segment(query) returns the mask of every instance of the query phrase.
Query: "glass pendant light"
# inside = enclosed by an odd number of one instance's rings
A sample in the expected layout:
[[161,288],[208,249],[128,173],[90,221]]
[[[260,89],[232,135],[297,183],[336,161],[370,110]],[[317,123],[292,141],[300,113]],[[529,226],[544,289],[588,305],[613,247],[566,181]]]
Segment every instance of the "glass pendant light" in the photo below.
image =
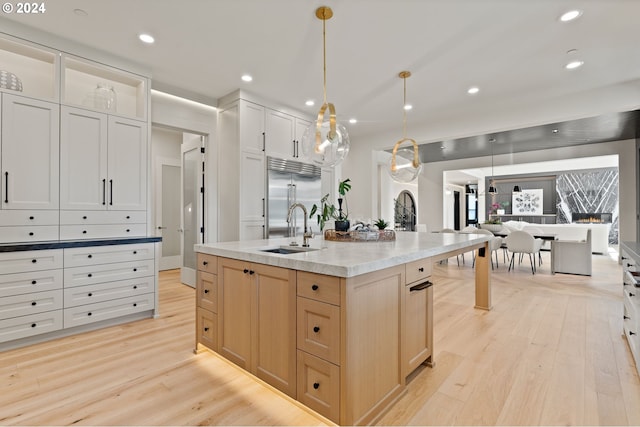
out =
[[488,190],[488,194],[493,195],[494,195],[498,194],[497,187],[496,189],[493,177],[494,179],[494,165],[493,144],[495,140],[495,138],[491,138],[489,141],[491,145],[491,161],[492,171],[489,189]]
[[[402,183],[407,183],[416,179],[422,170],[422,165],[419,159],[419,151],[418,146],[415,140],[406,137],[406,79],[412,75],[409,71],[403,71],[399,73],[399,77],[403,79],[404,84],[403,101],[403,138],[394,145],[388,169],[390,175],[394,181]],[[413,149],[405,148],[399,149],[400,145],[407,141],[412,143]]]
[[[318,113],[317,121],[309,126],[305,131],[302,138],[302,148],[304,156],[311,162],[321,167],[331,167],[340,164],[348,154],[350,143],[348,133],[345,127],[336,121],[336,112],[333,104],[327,102],[326,89],[326,35],[325,27],[326,21],[334,15],[330,7],[322,6],[316,10],[316,17],[323,21],[323,104]],[[329,115],[328,119],[324,114],[328,111]]]

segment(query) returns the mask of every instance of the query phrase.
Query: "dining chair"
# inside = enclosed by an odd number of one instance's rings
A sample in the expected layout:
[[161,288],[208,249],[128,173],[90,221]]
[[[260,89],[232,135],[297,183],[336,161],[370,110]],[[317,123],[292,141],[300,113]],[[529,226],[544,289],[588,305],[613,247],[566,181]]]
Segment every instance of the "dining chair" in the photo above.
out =
[[536,252],[539,254],[543,241],[540,239],[535,239],[532,234],[525,231],[512,231],[505,239],[508,250],[512,253],[509,266],[509,272],[513,267],[515,270],[515,258],[516,254],[524,255],[528,253],[531,265],[532,274],[535,274],[536,270],[535,262],[534,261]]
[[[544,234],[543,230],[537,227],[533,226],[526,226],[522,228],[522,231],[525,231],[534,236],[537,235]],[[538,260],[540,267],[542,264],[542,260],[541,253],[542,252],[538,251]],[[544,241],[540,244],[540,249],[542,249],[542,245],[544,245]]]
[[[480,229],[475,232],[475,234],[480,234],[493,236],[489,243],[489,248],[491,257],[491,261],[492,271],[494,268],[493,254],[495,254],[495,264],[497,268],[498,264],[498,251],[501,247],[503,240],[501,237],[494,236],[492,232],[488,230],[484,229]],[[475,265],[475,256],[474,258],[474,267]]]
[[[450,228],[445,228],[441,230],[441,233],[447,233],[454,234],[458,234],[458,231],[455,230]],[[459,259],[460,255],[456,255],[457,263],[459,267],[460,265],[460,261]],[[464,264],[464,254],[465,253],[461,254],[463,262],[463,266]]]

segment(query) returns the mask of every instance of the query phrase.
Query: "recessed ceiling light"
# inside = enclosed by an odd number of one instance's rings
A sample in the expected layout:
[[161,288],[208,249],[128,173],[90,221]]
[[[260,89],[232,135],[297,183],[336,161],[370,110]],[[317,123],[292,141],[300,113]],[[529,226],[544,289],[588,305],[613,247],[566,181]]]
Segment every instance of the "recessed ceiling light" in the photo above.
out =
[[245,82],[251,82],[253,80],[252,76],[248,74],[245,74],[241,76],[241,79]]
[[404,108],[404,110],[408,111],[412,109],[413,108],[411,104],[405,104],[403,108]]
[[575,69],[581,67],[584,63],[584,61],[577,60],[569,62],[565,66],[565,68],[571,70],[571,69]]
[[560,131],[557,129],[553,129],[552,131],[553,133],[557,133]]
[[305,103],[306,106],[314,106],[315,104],[314,100],[307,100]]
[[144,34],[144,33],[139,35],[139,39],[143,42],[149,44],[155,43],[153,42],[155,41],[154,37],[148,34]]
[[88,16],[88,14],[85,10],[78,8],[77,8],[72,11],[78,16],[80,16],[84,17]]
[[349,118],[349,123],[351,124],[355,124],[357,123],[357,119],[353,118],[351,118],[350,120]]
[[479,88],[474,86],[475,87],[470,87],[467,91],[467,93],[473,95],[473,94],[477,94],[479,92]]
[[577,10],[572,10],[565,13],[560,17],[560,21],[564,22],[568,22],[573,20],[581,16],[582,12],[583,11]]

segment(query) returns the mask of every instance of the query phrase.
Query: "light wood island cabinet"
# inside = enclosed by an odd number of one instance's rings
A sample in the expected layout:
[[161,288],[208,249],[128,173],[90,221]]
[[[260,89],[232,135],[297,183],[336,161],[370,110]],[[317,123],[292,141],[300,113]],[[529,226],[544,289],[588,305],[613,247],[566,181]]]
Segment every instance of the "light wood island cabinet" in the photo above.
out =
[[[202,319],[198,324],[196,348],[212,350],[329,419],[342,425],[362,425],[375,423],[406,390],[406,377],[424,362],[433,367],[433,299],[431,277],[433,261],[478,248],[476,279],[476,308],[491,309],[489,278],[487,242],[484,236],[420,236],[410,232],[404,244],[378,243],[380,249],[364,250],[366,243],[337,243],[322,241],[316,251],[286,255],[267,254],[263,251],[285,239],[274,239],[245,242],[227,242],[195,245],[200,257],[217,255],[217,339],[207,342]],[[211,282],[211,277],[200,267],[197,283]],[[203,310],[205,296],[198,291],[198,314]]]

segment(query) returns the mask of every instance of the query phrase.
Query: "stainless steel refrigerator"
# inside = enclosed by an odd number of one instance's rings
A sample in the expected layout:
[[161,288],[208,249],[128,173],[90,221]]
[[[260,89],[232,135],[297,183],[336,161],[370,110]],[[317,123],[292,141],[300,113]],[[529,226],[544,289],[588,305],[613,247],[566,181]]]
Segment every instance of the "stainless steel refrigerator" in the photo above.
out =
[[[319,204],[321,197],[321,169],[317,166],[296,161],[267,157],[267,186],[268,190],[267,205],[267,234],[268,238],[302,236],[304,221],[302,210],[297,207],[291,224],[287,224],[287,216],[289,207],[294,203],[301,203],[310,211],[313,204]],[[319,233],[316,220],[308,219],[308,223],[314,233]]]

